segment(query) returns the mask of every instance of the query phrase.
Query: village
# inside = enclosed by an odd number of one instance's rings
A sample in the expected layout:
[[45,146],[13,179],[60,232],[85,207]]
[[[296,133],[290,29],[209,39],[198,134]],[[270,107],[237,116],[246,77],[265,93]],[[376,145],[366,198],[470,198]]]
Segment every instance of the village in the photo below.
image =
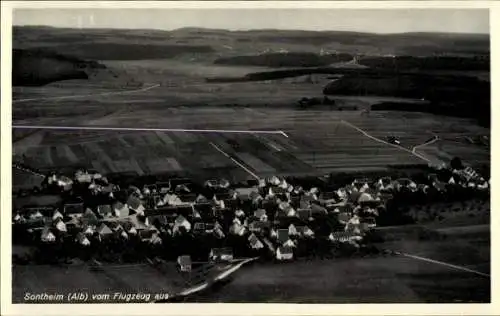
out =
[[211,179],[200,185],[182,177],[137,186],[112,184],[104,175],[79,169],[72,177],[54,174],[47,175],[41,188],[37,188],[35,197],[46,194],[59,195],[62,199],[53,205],[26,205],[13,211],[13,243],[37,248],[37,262],[68,262],[73,258],[118,263],[141,262],[155,258],[176,262],[182,270],[190,270],[192,262],[229,262],[237,258],[255,257],[278,262],[313,256],[341,255],[360,251],[368,245],[367,237],[380,218],[385,222],[399,218],[388,207],[388,203],[404,196],[407,201],[418,199],[425,195],[439,196],[446,201],[451,193],[457,195],[457,189],[470,193],[489,192],[489,182],[469,168],[444,172],[447,178],[444,182],[442,174],[429,174],[424,184],[407,178],[394,179],[384,177],[378,179],[360,178],[333,190],[331,186],[300,184],[298,180],[273,176],[244,184],[232,184],[223,179]]

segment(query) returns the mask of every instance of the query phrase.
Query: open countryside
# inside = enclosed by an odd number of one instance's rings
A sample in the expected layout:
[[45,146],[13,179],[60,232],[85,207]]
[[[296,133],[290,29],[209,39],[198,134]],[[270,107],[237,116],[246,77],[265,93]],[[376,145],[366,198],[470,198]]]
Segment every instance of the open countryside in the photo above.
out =
[[490,216],[489,35],[421,33],[384,34],[271,30],[235,31],[195,28],[164,30],[58,28],[45,26],[14,26],[12,130],[13,146],[13,302],[26,304],[25,293],[38,293],[56,288],[67,294],[82,288],[111,296],[89,302],[123,303],[113,293],[152,293],[147,302],[356,303],[482,303],[490,301]]

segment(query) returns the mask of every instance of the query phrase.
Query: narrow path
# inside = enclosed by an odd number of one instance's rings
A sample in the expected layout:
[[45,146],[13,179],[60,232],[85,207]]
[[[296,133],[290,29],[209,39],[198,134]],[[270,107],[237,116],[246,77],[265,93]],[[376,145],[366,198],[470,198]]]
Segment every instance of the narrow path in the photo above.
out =
[[490,278],[490,275],[482,272],[470,269],[465,267],[452,264],[439,261],[419,256],[408,254],[407,253],[395,252],[397,254],[410,258],[423,261],[440,265],[449,267],[454,269],[463,271],[476,274],[481,276],[484,277]]
[[365,131],[358,127],[344,120],[341,120],[341,123],[345,124],[356,130],[361,133],[365,136],[377,142],[381,143],[397,148],[401,150],[409,153],[416,157],[421,159],[429,163],[432,161],[429,159],[413,151],[403,147],[388,142],[373,136],[369,134]]
[[258,176],[246,167],[237,161],[219,147],[212,142],[210,142],[210,145],[214,148],[232,161],[245,171],[256,179],[258,180],[261,178]]
[[20,99],[12,100],[12,104],[17,103],[32,101],[55,100],[73,99],[80,98],[97,96],[120,95],[134,93],[147,91],[156,88],[160,86],[160,84],[156,84],[154,85],[134,90],[116,91],[109,92],[94,94],[76,95],[72,95],[53,97],[36,98]]
[[31,170],[27,168],[24,168],[16,164],[13,164],[13,167],[19,170],[30,173],[36,176],[43,178],[45,178],[45,175],[39,173],[35,171]]
[[416,151],[417,149],[434,143],[439,140],[439,137],[435,135],[434,136],[435,138],[430,141],[424,143],[413,147],[412,151],[413,153],[417,153]]

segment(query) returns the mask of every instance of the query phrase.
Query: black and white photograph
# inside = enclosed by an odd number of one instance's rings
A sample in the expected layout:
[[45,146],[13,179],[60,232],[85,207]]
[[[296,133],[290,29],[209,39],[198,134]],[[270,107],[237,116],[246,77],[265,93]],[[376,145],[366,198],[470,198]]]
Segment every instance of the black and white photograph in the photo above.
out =
[[11,107],[12,152],[1,152],[12,157],[11,218],[1,217],[11,228],[12,304],[236,303],[337,304],[392,303],[491,303],[490,154],[491,139],[490,54],[490,10],[486,8],[326,8],[304,7],[268,8],[96,7],[80,8],[14,8],[12,12]]

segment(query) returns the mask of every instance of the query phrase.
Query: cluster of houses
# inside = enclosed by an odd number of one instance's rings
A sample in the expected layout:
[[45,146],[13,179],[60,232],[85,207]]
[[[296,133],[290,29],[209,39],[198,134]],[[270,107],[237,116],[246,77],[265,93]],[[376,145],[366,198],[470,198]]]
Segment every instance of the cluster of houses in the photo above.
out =
[[[445,190],[451,184],[485,190],[489,188],[489,182],[468,173],[455,172],[446,184],[429,174],[430,184],[418,184],[410,179],[393,180],[389,177],[378,179],[356,179],[350,184],[334,190],[315,187],[303,187],[286,179],[273,176],[247,186],[236,186],[223,179],[206,181],[201,189],[189,181],[178,179],[148,184],[141,187],[129,186],[125,189],[111,183],[101,174],[78,171],[73,178],[55,175],[46,176],[45,189],[56,190],[73,198],[53,207],[24,207],[14,211],[13,224],[22,226],[40,243],[53,244],[69,238],[82,248],[111,239],[135,240],[152,245],[161,245],[166,237],[171,238],[189,235],[199,238],[200,242],[209,237],[221,241],[221,246],[228,237],[244,240],[249,251],[271,254],[276,260],[290,260],[295,258],[298,248],[313,245],[318,239],[334,245],[342,244],[359,248],[367,231],[375,227],[377,217],[393,194],[403,189],[410,191],[425,191],[432,187],[437,190]],[[211,248],[207,261],[233,260],[235,250],[230,247]],[[179,264],[187,270],[191,261],[188,251],[178,257]]]

